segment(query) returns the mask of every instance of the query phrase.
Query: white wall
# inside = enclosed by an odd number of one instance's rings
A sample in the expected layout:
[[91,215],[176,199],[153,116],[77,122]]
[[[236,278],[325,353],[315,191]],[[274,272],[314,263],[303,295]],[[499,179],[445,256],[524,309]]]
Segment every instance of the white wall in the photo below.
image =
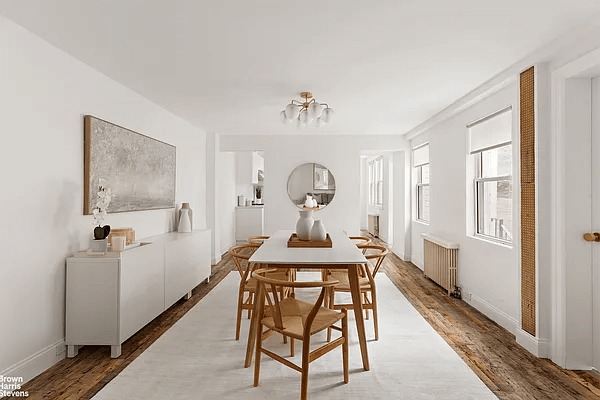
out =
[[220,228],[220,255],[226,253],[229,248],[235,244],[235,208],[237,201],[235,179],[235,153],[231,152],[218,152],[218,171],[219,179],[218,188],[219,192],[218,197],[220,205],[220,211],[217,217]]
[[393,252],[405,261],[410,261],[411,238],[411,234],[410,179],[410,150],[405,150],[392,153],[393,165],[393,172],[392,185],[394,194],[392,198],[393,206],[392,220],[393,226]]
[[271,234],[280,229],[294,229],[298,216],[298,210],[289,199],[287,192],[287,181],[289,175],[296,166],[309,162],[315,162],[323,165],[331,171],[336,181],[336,193],[334,199],[326,208],[315,213],[314,219],[322,219],[327,230],[338,229],[347,230],[349,234],[359,234],[361,225],[360,172],[360,152],[366,150],[400,150],[408,148],[406,142],[401,136],[315,136],[293,135],[278,136],[224,135],[221,139],[221,151],[239,151],[260,149],[265,151],[265,179],[264,183],[265,221],[265,234]]
[[[1,147],[0,168],[3,172],[1,206],[3,227],[0,231],[0,247],[3,257],[0,267],[2,322],[0,333],[0,374],[22,376],[27,380],[63,357],[56,355],[56,346],[62,347],[65,334],[65,259],[75,252],[89,247],[92,231],[92,216],[83,216],[83,115],[90,114],[177,146],[177,205],[188,201],[194,212],[194,228],[205,228],[205,133],[101,74],[0,16],[0,115],[3,143]],[[172,231],[175,226],[175,209],[109,214],[104,222],[114,227],[134,227],[137,239]]]
[[[520,308],[518,246],[509,247],[472,237],[473,225],[472,162],[467,152],[467,124],[509,105],[518,106],[518,85],[514,82],[508,86],[468,109],[414,139],[411,144],[411,148],[429,140],[430,146],[430,220],[429,225],[413,221],[416,215],[414,190],[412,190],[412,243],[411,260],[422,269],[423,265],[423,249],[421,233],[428,232],[460,244],[459,254],[458,281],[463,290],[463,298],[484,313],[513,333],[520,318]],[[518,108],[513,108],[513,155],[518,142]],[[514,188],[518,181],[518,158],[513,158]],[[513,193],[513,204],[516,203],[516,193]],[[518,218],[513,210],[513,220]]]

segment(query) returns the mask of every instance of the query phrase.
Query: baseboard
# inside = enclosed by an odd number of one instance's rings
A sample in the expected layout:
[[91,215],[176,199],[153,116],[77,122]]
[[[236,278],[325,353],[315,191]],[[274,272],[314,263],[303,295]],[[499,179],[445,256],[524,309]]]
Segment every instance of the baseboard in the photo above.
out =
[[403,261],[406,262],[411,262],[410,257],[406,256],[405,255],[400,253],[393,250],[393,247],[392,249],[392,253],[393,253],[399,258]]
[[66,349],[65,340],[62,339],[48,346],[27,358],[17,363],[0,373],[1,376],[22,377],[25,382],[29,381],[55,364],[66,358]]
[[468,295],[463,294],[463,299],[472,306],[497,323],[511,333],[514,335],[518,326],[518,321],[504,312],[486,301],[471,293]]
[[544,339],[540,339],[531,335],[527,332],[517,327],[515,333],[517,343],[535,356],[541,358],[550,358],[551,345],[550,341]]
[[411,262],[420,269],[424,271],[424,264],[423,260],[411,256]]

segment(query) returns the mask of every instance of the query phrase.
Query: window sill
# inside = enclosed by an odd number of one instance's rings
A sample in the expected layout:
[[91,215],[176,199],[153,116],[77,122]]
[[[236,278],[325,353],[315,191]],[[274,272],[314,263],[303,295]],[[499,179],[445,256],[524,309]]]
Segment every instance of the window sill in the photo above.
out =
[[417,223],[425,226],[429,226],[430,224],[430,222],[429,221],[419,220],[413,220],[414,223]]
[[491,244],[500,246],[509,249],[513,249],[513,243],[499,240],[494,240],[496,239],[487,236],[476,234],[470,236],[471,238]]

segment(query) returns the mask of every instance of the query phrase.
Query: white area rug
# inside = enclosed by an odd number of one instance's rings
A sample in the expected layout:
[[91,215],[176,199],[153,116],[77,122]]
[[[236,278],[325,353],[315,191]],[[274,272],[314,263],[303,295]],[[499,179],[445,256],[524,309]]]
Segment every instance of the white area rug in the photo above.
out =
[[[300,399],[300,374],[263,354],[261,365],[260,386],[253,387],[253,367],[243,368],[249,320],[243,315],[241,340],[235,341],[236,300],[239,278],[238,272],[232,272],[189,312],[95,396],[94,400],[141,399],[220,399]],[[350,371],[349,384],[343,383],[341,346],[310,364],[309,399],[441,399],[480,400],[497,398],[448,345],[428,324],[384,274],[379,274],[377,278],[379,302],[380,341],[374,341],[372,319],[366,321],[371,371],[363,371],[353,314],[349,313],[350,350],[349,355]],[[265,347],[289,357],[289,345],[284,345],[280,335],[274,335],[266,341]],[[298,280],[319,279],[319,273],[299,272]],[[320,346],[325,342],[325,332],[313,336],[313,345]],[[293,361],[300,364],[301,345],[296,342],[296,356]]]

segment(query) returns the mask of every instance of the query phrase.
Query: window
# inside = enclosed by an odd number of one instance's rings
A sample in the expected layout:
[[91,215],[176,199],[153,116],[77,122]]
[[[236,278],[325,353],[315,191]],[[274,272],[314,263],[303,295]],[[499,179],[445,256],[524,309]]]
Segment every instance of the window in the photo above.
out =
[[370,205],[382,207],[383,203],[383,157],[381,156],[369,162],[369,203]]
[[512,147],[511,143],[512,129],[512,112],[510,106],[480,120],[468,125],[470,140],[470,153],[475,156],[474,202],[475,208],[475,234],[505,242],[511,243],[513,239],[512,223],[513,219],[512,206]]
[[416,206],[417,220],[425,222],[429,222],[430,218],[429,212],[430,208],[430,195],[429,184],[430,180],[429,157],[429,144],[427,143],[413,149],[413,166],[416,170]]

